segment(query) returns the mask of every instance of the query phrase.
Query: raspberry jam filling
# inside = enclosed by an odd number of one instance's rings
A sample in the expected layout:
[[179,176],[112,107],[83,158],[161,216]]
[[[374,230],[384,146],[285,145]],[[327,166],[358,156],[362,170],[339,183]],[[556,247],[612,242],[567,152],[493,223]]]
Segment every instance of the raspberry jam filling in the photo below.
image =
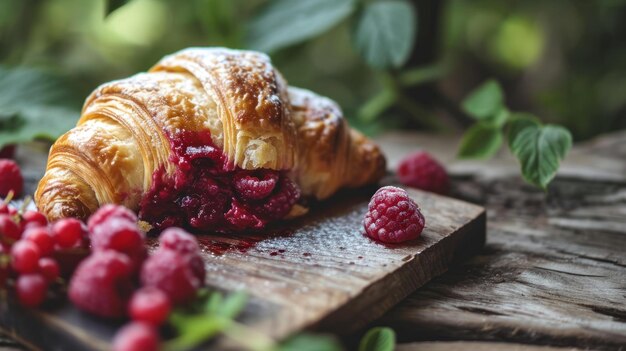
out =
[[288,178],[286,172],[266,169],[244,170],[231,164],[219,148],[214,145],[209,131],[197,132],[182,131],[174,136],[170,136],[171,152],[170,160],[177,166],[174,174],[168,175],[163,167],[154,172],[150,189],[141,201],[139,215],[141,219],[149,223],[158,230],[173,226],[184,227],[197,231],[217,231],[224,232],[263,228],[269,222],[283,218],[287,215],[300,196],[300,190],[294,182]]

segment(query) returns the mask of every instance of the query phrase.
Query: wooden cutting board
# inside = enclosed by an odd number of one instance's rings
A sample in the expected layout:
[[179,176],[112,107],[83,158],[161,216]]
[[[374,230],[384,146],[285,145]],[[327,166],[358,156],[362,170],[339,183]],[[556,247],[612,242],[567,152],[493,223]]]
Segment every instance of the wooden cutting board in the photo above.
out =
[[[282,227],[274,228],[261,235],[200,236],[207,268],[207,281],[209,285],[226,291],[245,290],[250,294],[250,301],[242,316],[242,322],[274,337],[280,338],[305,329],[326,330],[341,334],[350,332],[371,322],[432,278],[443,273],[453,261],[474,253],[484,245],[486,225],[484,208],[464,202],[420,191],[410,191],[411,195],[420,206],[426,219],[426,227],[418,240],[406,245],[383,245],[372,241],[361,234],[362,221],[372,189],[345,192],[314,206],[309,214]],[[80,312],[67,303],[60,303],[37,310],[24,309],[3,297],[0,304],[0,327],[11,336],[34,348],[78,351],[107,349],[119,322],[104,321]]]

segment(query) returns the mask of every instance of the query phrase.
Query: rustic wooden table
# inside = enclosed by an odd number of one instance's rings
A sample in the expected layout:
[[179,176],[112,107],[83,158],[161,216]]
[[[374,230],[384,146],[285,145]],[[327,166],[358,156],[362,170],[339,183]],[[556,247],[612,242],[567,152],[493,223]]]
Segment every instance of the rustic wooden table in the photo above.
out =
[[[414,134],[389,134],[379,138],[393,167],[403,155],[419,147],[429,150],[445,162],[454,178],[453,196],[484,205],[488,210],[488,236],[486,246],[480,254],[458,265],[442,276],[435,279],[394,308],[374,324],[391,326],[398,334],[400,350],[564,350],[581,349],[626,350],[626,132],[621,132],[577,145],[570,154],[548,192],[544,193],[525,184],[520,178],[515,161],[504,151],[494,160],[483,162],[456,160],[454,156],[457,138]],[[31,190],[42,171],[42,160],[32,159],[32,151],[21,150],[19,157],[31,182]],[[21,346],[10,340],[0,338],[0,350],[22,350]]]

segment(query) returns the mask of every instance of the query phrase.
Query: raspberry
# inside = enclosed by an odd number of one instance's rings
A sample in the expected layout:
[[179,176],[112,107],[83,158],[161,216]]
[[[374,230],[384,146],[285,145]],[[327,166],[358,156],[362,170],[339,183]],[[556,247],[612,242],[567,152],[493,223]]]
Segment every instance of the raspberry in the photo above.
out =
[[70,300],[79,308],[98,316],[111,318],[125,316],[127,303],[133,289],[132,281],[133,267],[131,260],[125,255],[111,250],[93,252],[91,256],[82,261],[72,276],[69,286],[68,295]]
[[117,218],[113,217],[95,227],[93,232],[91,232],[91,242],[93,251],[98,251],[111,249],[123,253],[125,253],[132,257],[145,251],[144,243],[145,235],[139,229],[135,223],[131,222],[124,218]]
[[88,220],[88,228],[89,232],[93,232],[97,226],[107,221],[112,218],[121,218],[126,219],[131,222],[136,223],[137,221],[137,216],[130,210],[122,206],[115,205],[111,204],[106,204],[98,209]]
[[234,226],[235,228],[240,230],[248,228],[254,228],[259,229],[264,227],[265,222],[257,216],[249,211],[244,207],[237,201],[234,199],[231,205],[231,209],[224,215],[226,220]]
[[147,287],[139,290],[134,293],[129,303],[129,315],[133,320],[145,322],[155,326],[158,326],[164,323],[168,316],[171,308],[167,295],[160,290],[152,287]]
[[120,329],[114,337],[112,351],[135,351],[139,350],[144,351],[158,351],[160,342],[159,337],[155,328],[146,323],[136,322],[131,322]]
[[53,237],[51,236],[47,227],[32,227],[25,230],[23,234],[24,239],[32,242],[36,244],[39,249],[41,256],[48,256],[53,253],[55,243]]
[[408,186],[445,195],[449,189],[449,178],[445,168],[426,152],[419,151],[409,155],[402,160],[398,168],[397,173],[400,182]]
[[77,246],[81,241],[85,234],[85,230],[84,225],[80,220],[73,218],[66,218],[55,222],[52,228],[52,234],[57,244],[62,248],[69,248]]
[[368,211],[365,216],[364,225],[366,234],[372,239],[387,243],[398,243],[415,239],[419,236],[423,229],[425,224],[425,220],[416,203],[411,199],[406,191],[397,187],[387,186],[378,190],[372,197],[370,201]]
[[206,273],[204,261],[200,255],[190,255],[188,264],[191,270],[193,275],[200,281],[201,285],[204,285]]
[[180,228],[173,227],[167,229],[163,231],[159,238],[160,247],[176,251],[182,254],[194,254],[199,253],[200,249],[195,237]]
[[49,283],[54,282],[60,275],[60,268],[57,262],[53,259],[45,257],[40,259],[38,263],[40,273],[44,276]]
[[37,211],[30,210],[25,212],[22,216],[22,221],[23,219],[24,226],[30,225],[43,227],[47,226],[48,222],[45,216],[41,213]]
[[160,248],[146,260],[142,268],[140,276],[141,280],[143,286],[152,287],[156,287],[165,293],[173,304],[180,304],[190,300],[195,296],[196,290],[204,284],[204,275],[200,276],[200,272],[197,266],[194,262],[198,260],[200,256],[184,254],[171,250]]
[[300,191],[293,181],[284,175],[280,180],[279,187],[275,193],[268,197],[262,205],[258,206],[253,206],[258,213],[270,219],[281,219],[287,215],[300,196]]
[[23,190],[24,180],[19,167],[14,161],[7,159],[0,159],[0,197],[6,197],[11,190],[15,196],[19,196]]
[[227,203],[227,199],[222,194],[218,194],[213,197],[208,197],[200,200],[191,196],[187,196],[182,199],[181,207],[183,207],[187,213],[189,223],[192,227],[203,230],[209,230],[221,222]]
[[47,291],[47,283],[44,277],[40,274],[26,274],[24,275],[20,275],[17,279],[15,288],[18,300],[23,306],[30,307],[38,307],[45,299]]
[[12,266],[15,271],[22,274],[35,273],[38,269],[38,260],[40,259],[41,255],[40,251],[36,244],[30,241],[20,240],[13,245],[11,252]]
[[276,171],[266,170],[259,170],[256,175],[250,174],[246,172],[239,172],[234,175],[233,182],[234,187],[238,194],[245,199],[253,200],[257,200],[265,198],[271,194],[277,183],[279,177]]
[[0,214],[0,236],[4,237],[0,239],[0,241],[5,241],[1,239],[7,238],[13,240],[19,240],[22,234],[21,230],[18,224],[14,222],[11,216],[7,214]]

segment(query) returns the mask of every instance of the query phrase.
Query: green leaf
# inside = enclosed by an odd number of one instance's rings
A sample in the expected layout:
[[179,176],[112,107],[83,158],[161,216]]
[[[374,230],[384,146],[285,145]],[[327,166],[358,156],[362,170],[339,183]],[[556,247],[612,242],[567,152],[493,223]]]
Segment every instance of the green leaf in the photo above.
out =
[[106,7],[106,11],[105,16],[107,16],[130,1],[131,0],[108,0],[108,3]]
[[229,295],[223,302],[219,308],[217,312],[218,315],[229,318],[233,318],[237,316],[241,312],[245,306],[247,302],[248,298],[246,293],[242,291],[238,291]]
[[522,175],[526,181],[543,189],[545,189],[550,182],[555,176],[561,161],[565,156],[571,147],[572,143],[572,137],[569,131],[562,127],[554,125],[547,125],[543,126],[535,125],[528,125],[516,133],[511,145],[511,152],[520,160]]
[[325,335],[316,335],[304,333],[292,337],[284,341],[276,350],[279,351],[340,351],[343,349],[334,337]]
[[5,145],[30,141],[34,139],[43,139],[52,141],[74,126],[79,116],[79,109],[70,105],[72,100],[62,81],[56,76],[36,69],[20,67],[11,69],[0,66],[0,148]]
[[355,10],[355,0],[277,0],[271,2],[267,8],[256,18],[251,22],[248,32],[248,42],[250,47],[254,49],[269,52],[310,39],[328,30],[350,15]]
[[503,92],[498,82],[494,80],[488,80],[473,91],[471,92],[469,96],[465,98],[462,104],[464,111],[474,118],[480,120],[492,117],[505,107],[504,104]]
[[417,17],[413,6],[405,0],[390,0],[388,1],[379,1],[368,3],[360,14],[354,29],[353,40],[356,49],[366,62],[373,67],[382,69],[402,66],[408,59],[414,44],[417,27]]
[[484,120],[484,122],[489,123],[495,126],[500,128],[501,127],[507,122],[510,117],[511,113],[508,109],[503,107],[491,117]]
[[362,339],[359,346],[359,351],[393,351],[395,348],[395,335],[394,331],[390,328],[386,327],[376,327],[369,330]]
[[538,118],[531,114],[527,113],[513,113],[508,124],[508,131],[507,136],[509,148],[513,149],[512,148],[513,142],[519,133],[520,132],[527,127],[540,127],[541,123]]
[[488,158],[494,155],[500,148],[503,141],[503,136],[500,128],[490,123],[480,123],[480,122],[473,125],[464,135],[461,141],[459,151],[459,157],[464,158]]
[[164,349],[173,351],[178,350],[185,350],[193,348],[201,343],[210,339],[215,336],[229,326],[231,321],[225,318],[221,317],[205,315],[189,315],[182,318],[177,318],[176,325],[179,335],[166,343]]
[[217,314],[223,301],[223,296],[221,293],[217,292],[211,292],[206,299],[206,300],[204,304],[204,312],[208,313],[209,314]]

